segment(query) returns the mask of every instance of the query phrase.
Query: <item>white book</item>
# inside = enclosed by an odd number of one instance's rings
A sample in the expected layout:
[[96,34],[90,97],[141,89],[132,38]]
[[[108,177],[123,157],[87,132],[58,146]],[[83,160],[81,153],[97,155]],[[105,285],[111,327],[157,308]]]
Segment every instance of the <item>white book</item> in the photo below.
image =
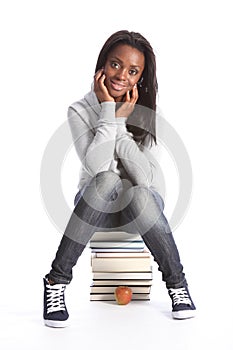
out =
[[[116,301],[115,296],[113,293],[111,294],[90,294],[90,300],[93,301]],[[141,300],[150,300],[150,294],[133,294],[132,297],[132,301]]]
[[138,280],[136,279],[145,280],[143,279],[148,280],[153,278],[152,267],[151,267],[149,272],[94,272],[93,274],[93,278],[94,282],[96,280],[128,280],[126,279],[133,280]]
[[108,252],[113,253],[121,252],[125,253],[134,252],[143,252],[145,248],[143,245],[142,247],[132,248],[134,247],[128,248],[130,247],[126,248],[116,248],[118,247],[114,248],[91,248],[91,250],[93,253],[98,252],[106,252],[104,253]]
[[136,257],[140,258],[147,257],[151,257],[151,253],[145,250],[141,252],[135,252],[131,250],[132,251],[126,252],[97,252],[93,254],[95,257],[100,258],[111,257],[115,258],[120,257],[131,257],[129,258]]
[[90,241],[112,241],[131,240],[141,240],[141,235],[137,234],[129,233],[122,231],[108,231],[104,232],[95,232]]
[[105,286],[109,285],[114,286],[124,285],[129,286],[141,286],[139,285],[148,286],[152,286],[152,279],[134,279],[130,280],[130,279],[123,280],[118,279],[120,280],[93,280],[92,286]]
[[[114,293],[117,286],[91,286],[91,294],[95,294]],[[130,287],[133,293],[133,294],[137,294],[137,293],[141,294],[150,293],[151,286],[132,286]]]
[[144,248],[145,246],[145,244],[143,240],[138,240],[140,241],[96,241],[90,242],[90,247],[93,248]]
[[139,272],[143,271],[145,272],[150,271],[151,267],[151,261],[150,257],[140,258],[98,258],[92,257],[91,260],[92,271],[99,272]]

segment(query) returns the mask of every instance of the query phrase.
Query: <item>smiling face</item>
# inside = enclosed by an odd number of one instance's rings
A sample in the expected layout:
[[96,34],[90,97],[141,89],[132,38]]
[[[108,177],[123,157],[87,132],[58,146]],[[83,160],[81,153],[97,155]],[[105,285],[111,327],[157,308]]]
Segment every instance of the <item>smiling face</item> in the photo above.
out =
[[126,92],[132,90],[133,86],[138,82],[142,74],[145,65],[145,61],[144,54],[137,49],[130,46],[126,44],[119,44],[109,53],[104,67],[104,72],[106,76],[105,83],[109,93],[115,100],[117,102],[121,101]]

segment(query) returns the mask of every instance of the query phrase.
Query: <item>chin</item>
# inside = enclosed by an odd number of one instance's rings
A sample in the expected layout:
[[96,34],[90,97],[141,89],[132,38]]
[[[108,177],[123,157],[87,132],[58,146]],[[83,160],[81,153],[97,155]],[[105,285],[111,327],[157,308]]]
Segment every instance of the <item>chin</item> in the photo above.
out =
[[122,99],[125,94],[121,94],[116,92],[111,92],[110,94],[115,100],[118,99]]
[[106,86],[110,95],[115,99],[119,99],[123,97],[124,96],[126,92],[125,90],[123,91],[119,91],[112,89],[111,85],[107,83]]

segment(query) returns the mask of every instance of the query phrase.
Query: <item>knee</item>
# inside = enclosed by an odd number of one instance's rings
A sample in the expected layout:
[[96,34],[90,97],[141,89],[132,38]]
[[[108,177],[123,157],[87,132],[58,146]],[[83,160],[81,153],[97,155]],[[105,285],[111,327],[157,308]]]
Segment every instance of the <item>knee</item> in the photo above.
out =
[[92,188],[95,188],[96,193],[101,196],[103,195],[104,196],[114,192],[119,192],[121,188],[122,184],[121,179],[117,174],[111,171],[103,171],[98,173],[97,173],[92,180],[91,183]]
[[109,203],[115,201],[118,195],[121,190],[122,184],[120,177],[115,173],[111,171],[104,171],[96,174],[86,186],[82,196],[84,200],[90,207],[94,208],[99,211],[103,211]]
[[164,209],[164,201],[162,197],[159,193],[159,192],[154,189],[155,188],[151,188],[149,189],[155,201],[160,208],[162,212]]
[[162,198],[158,192],[153,188],[145,186],[139,185],[130,188],[130,192],[129,194],[134,204],[140,205],[144,206],[146,202],[149,204],[153,205],[155,203],[158,208],[162,211],[164,210],[164,202]]
[[104,171],[97,173],[95,177],[95,179],[99,182],[105,182],[112,183],[119,182],[120,180],[120,179],[119,175],[112,171]]

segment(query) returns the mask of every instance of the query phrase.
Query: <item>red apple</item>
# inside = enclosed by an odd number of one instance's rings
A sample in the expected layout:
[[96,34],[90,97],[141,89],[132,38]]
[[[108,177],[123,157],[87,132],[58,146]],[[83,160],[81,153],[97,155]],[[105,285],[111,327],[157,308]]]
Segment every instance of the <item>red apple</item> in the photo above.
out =
[[116,300],[119,305],[125,305],[127,304],[131,301],[132,297],[132,293],[133,295],[131,288],[130,288],[126,286],[118,286],[115,290],[115,296]]

